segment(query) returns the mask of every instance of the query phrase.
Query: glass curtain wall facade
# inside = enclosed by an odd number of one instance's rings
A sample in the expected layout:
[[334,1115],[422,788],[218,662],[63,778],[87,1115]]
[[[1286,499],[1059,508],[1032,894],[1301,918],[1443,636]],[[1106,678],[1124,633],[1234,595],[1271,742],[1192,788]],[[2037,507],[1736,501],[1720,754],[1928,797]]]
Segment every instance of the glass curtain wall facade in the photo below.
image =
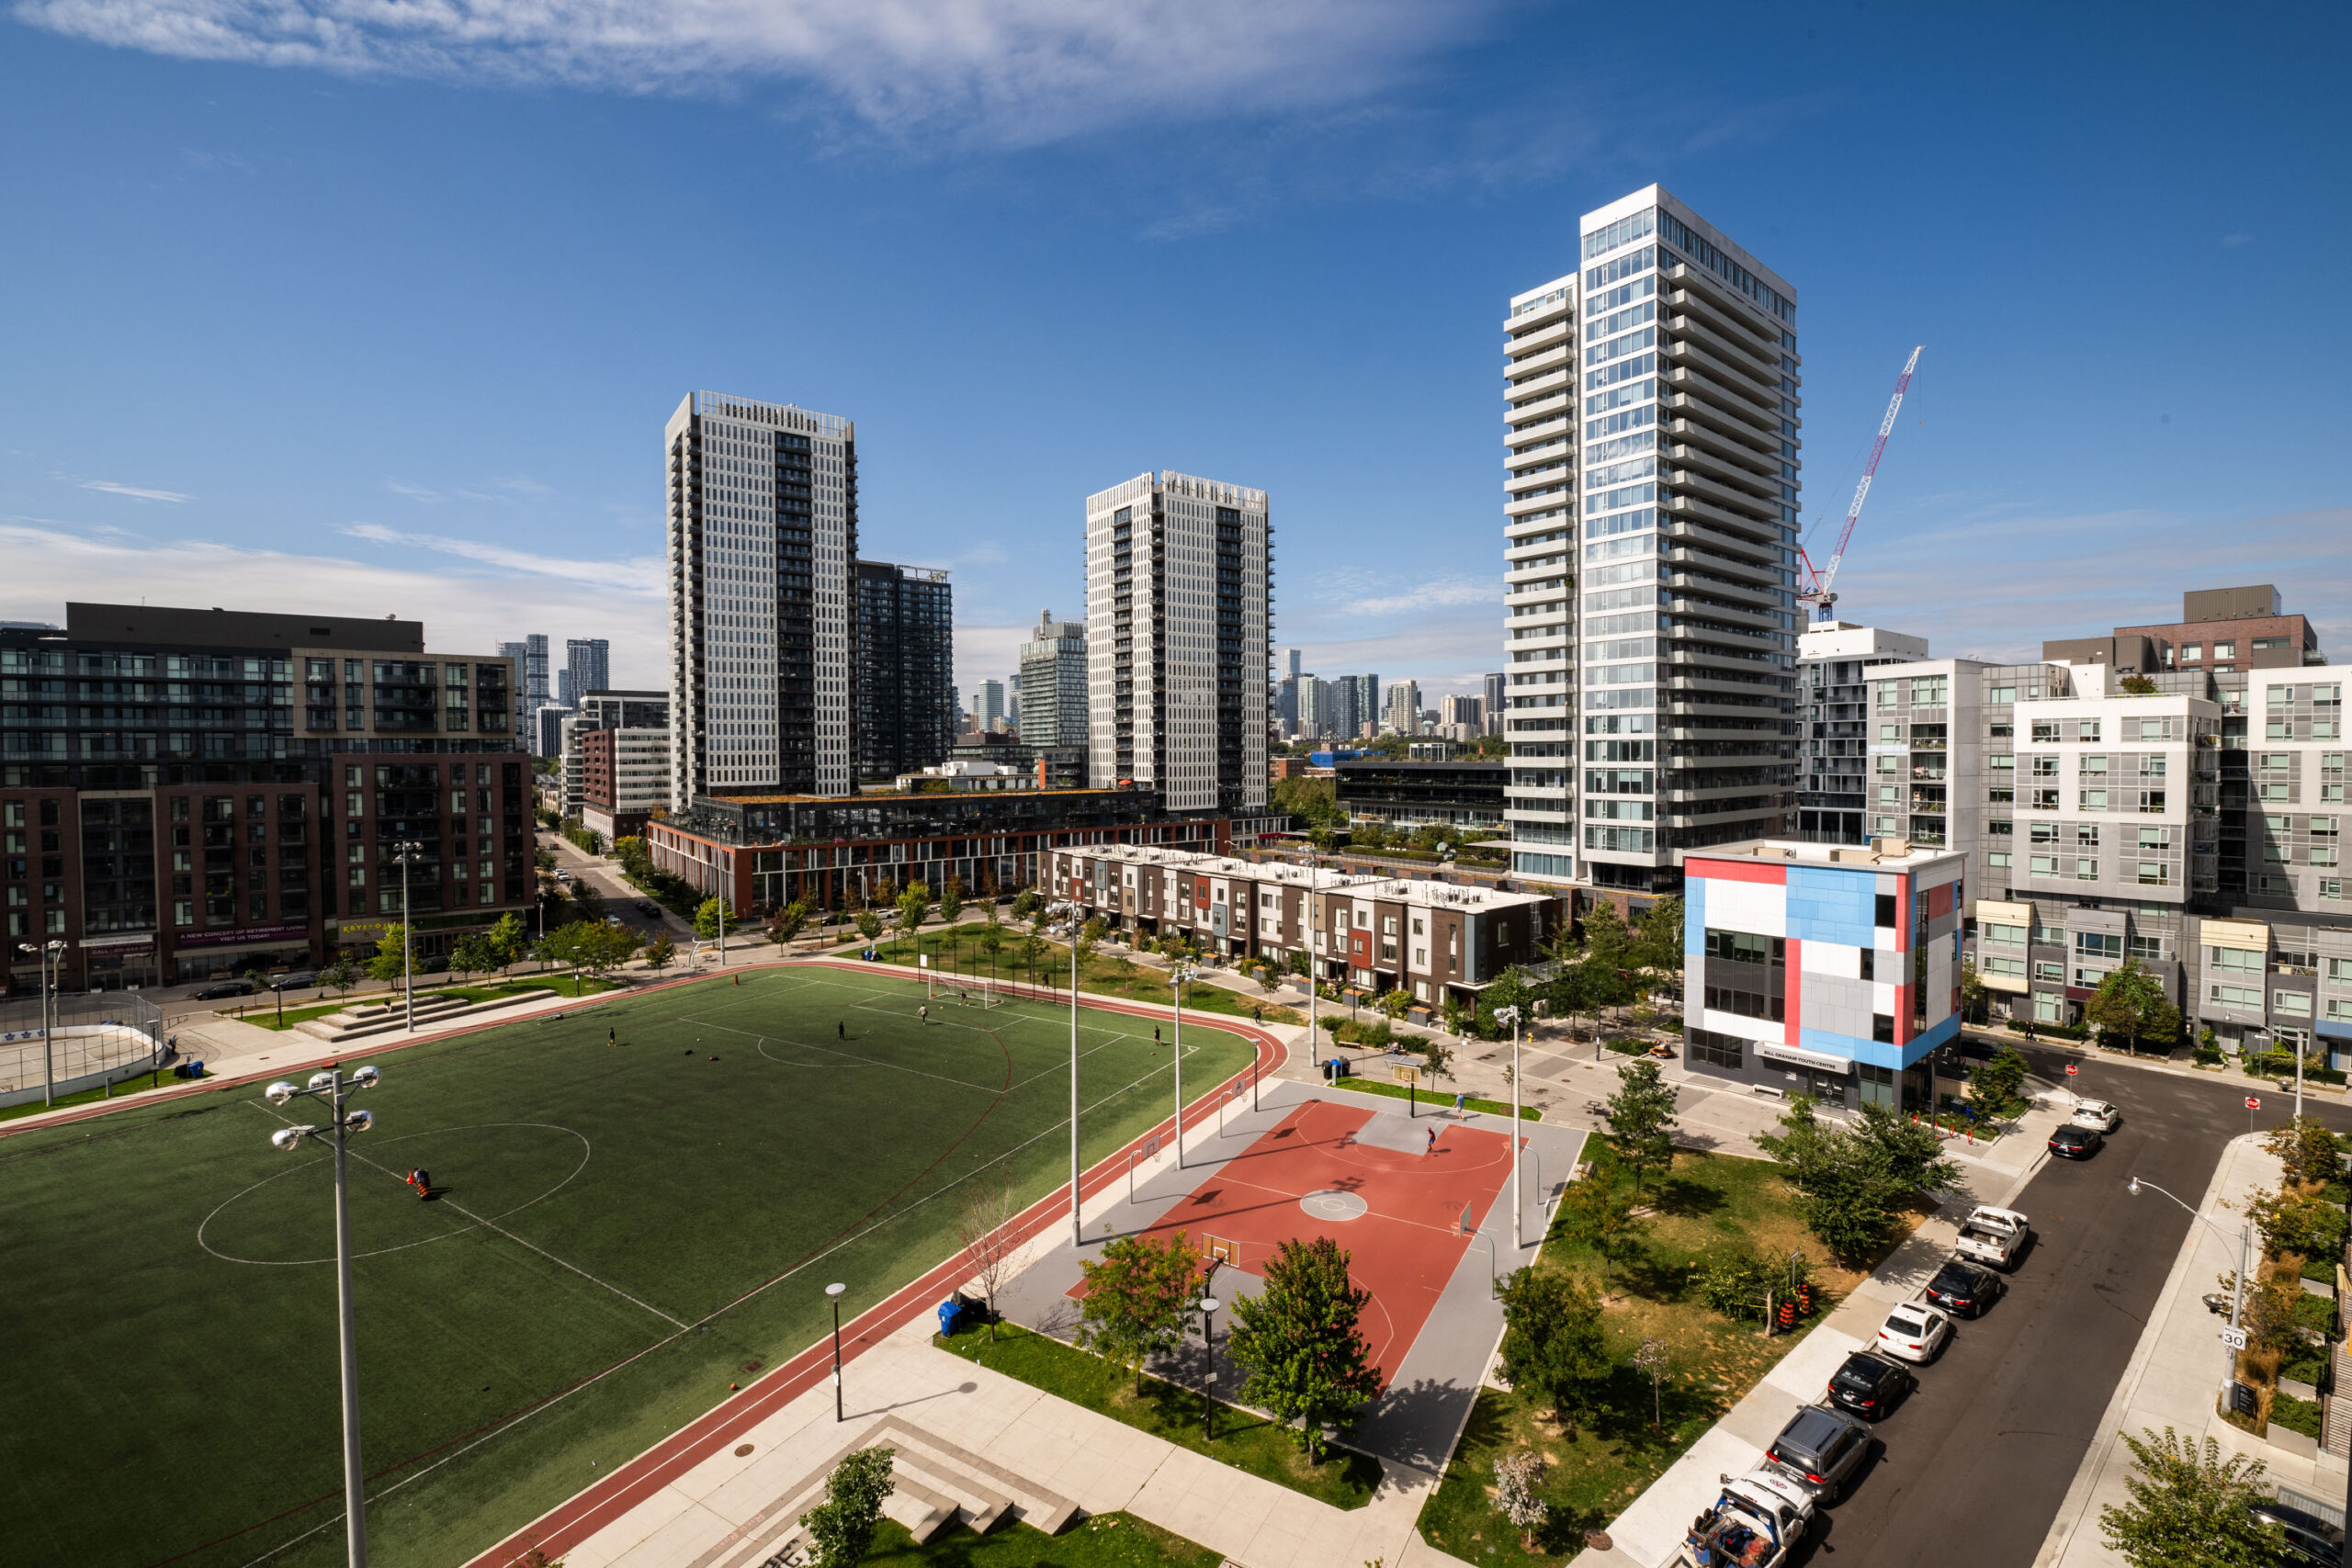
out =
[[1513,762],[1509,817],[1516,874],[1645,891],[1673,891],[1685,850],[1791,831],[1795,800],[1794,574],[1801,468],[1799,367],[1793,290],[1661,188],[1652,186],[1584,217],[1580,269],[1514,298],[1507,322],[1506,658],[1503,723]]

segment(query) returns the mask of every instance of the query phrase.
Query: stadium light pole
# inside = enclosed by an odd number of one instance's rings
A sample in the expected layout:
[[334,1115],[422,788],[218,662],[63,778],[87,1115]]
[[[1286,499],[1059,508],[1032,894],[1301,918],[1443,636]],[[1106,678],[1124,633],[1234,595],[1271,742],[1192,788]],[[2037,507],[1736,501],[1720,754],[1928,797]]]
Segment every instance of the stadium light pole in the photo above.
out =
[[836,1396],[836,1423],[844,1421],[843,1407],[840,1315],[840,1301],[846,1289],[845,1284],[837,1282],[826,1286],[826,1294],[831,1303],[833,1322],[832,1337],[833,1364],[832,1381]]
[[395,861],[401,868],[401,892],[403,987],[405,997],[404,1031],[413,1032],[413,929],[411,920],[409,867],[422,859],[422,844],[413,840],[401,840],[395,843]]
[[1494,1010],[1497,1021],[1504,1024],[1510,1032],[1512,1053],[1512,1087],[1511,1170],[1514,1248],[1523,1248],[1521,1178],[1521,1129],[1520,1125],[1521,1106],[1520,1037],[1521,1010],[1515,1004]]
[[1182,1141],[1182,1003],[1183,985],[1197,976],[1197,966],[1180,959],[1171,967],[1170,983],[1174,998],[1174,1072],[1176,1117],[1175,1131],[1176,1161],[1179,1170],[1184,1168],[1184,1152]]
[[264,1095],[273,1106],[284,1106],[296,1098],[315,1098],[329,1109],[331,1120],[325,1126],[290,1124],[271,1134],[272,1145],[286,1153],[297,1149],[307,1136],[333,1144],[334,1203],[347,1554],[350,1568],[367,1568],[367,1549],[351,1265],[352,1256],[347,1190],[346,1142],[350,1134],[368,1130],[373,1125],[373,1112],[345,1109],[351,1094],[377,1085],[380,1072],[372,1065],[360,1066],[346,1080],[338,1063],[313,1075],[303,1089],[283,1079],[269,1084]]
[[36,955],[40,962],[42,986],[42,1035],[44,1045],[44,1108],[53,1107],[53,1039],[54,1032],[52,995],[56,965],[61,964],[66,945],[61,939],[43,945],[18,943],[18,951]]
[[1069,1153],[1071,1198],[1070,1210],[1074,1247],[1082,1247],[1084,1238],[1080,1211],[1080,1166],[1079,1077],[1079,1021],[1078,999],[1079,970],[1078,932],[1071,933],[1069,1105],[1070,1134]]

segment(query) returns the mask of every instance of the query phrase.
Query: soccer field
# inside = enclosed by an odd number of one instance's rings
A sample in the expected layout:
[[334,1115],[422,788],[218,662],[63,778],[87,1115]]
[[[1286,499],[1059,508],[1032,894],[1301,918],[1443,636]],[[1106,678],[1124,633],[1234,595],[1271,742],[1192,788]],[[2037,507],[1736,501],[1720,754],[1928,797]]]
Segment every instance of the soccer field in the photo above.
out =
[[[378,1122],[351,1145],[356,1292],[372,1556],[389,1565],[459,1563],[806,1346],[831,1322],[822,1286],[844,1280],[847,1316],[944,1258],[962,1184],[1009,1179],[1024,1204],[1067,1179],[1069,1010],[1046,1005],[924,1005],[922,982],[877,971],[797,969],[700,983],[386,1055],[381,1086],[357,1098]],[[12,1439],[0,1487],[0,1556],[10,1562],[204,1568],[339,1562],[342,1547],[331,1169],[323,1151],[279,1155],[267,1136],[288,1121],[317,1119],[307,1101],[276,1111],[251,1087],[0,1140],[0,1428]],[[1171,1055],[1146,1020],[1085,1009],[1079,1032],[1085,1158],[1097,1159],[1172,1111]],[[1238,1035],[1186,1021],[1184,1089],[1193,1097],[1246,1066],[1253,1051]],[[422,1165],[445,1196],[420,1203],[401,1178]]]

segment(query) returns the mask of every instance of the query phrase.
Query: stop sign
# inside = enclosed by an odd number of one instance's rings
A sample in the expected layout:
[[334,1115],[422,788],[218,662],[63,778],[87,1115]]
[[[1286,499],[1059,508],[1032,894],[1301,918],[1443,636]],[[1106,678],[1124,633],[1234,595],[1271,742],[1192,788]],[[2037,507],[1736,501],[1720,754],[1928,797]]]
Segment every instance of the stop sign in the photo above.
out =
[[2261,1101],[2257,1096],[2248,1095],[2245,1101],[2245,1108],[2251,1111],[2259,1110]]
[[2077,1064],[2068,1063],[2064,1069],[2067,1076],[2075,1076],[2078,1072]]

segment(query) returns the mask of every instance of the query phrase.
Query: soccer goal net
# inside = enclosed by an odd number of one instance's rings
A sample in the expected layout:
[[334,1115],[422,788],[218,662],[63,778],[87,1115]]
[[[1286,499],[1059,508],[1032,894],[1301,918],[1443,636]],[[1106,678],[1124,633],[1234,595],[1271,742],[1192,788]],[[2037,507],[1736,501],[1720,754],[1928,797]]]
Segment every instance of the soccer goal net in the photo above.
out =
[[958,976],[951,974],[944,975],[934,971],[928,975],[928,996],[931,1000],[988,1009],[1001,1006],[1005,998],[999,982],[990,976]]

